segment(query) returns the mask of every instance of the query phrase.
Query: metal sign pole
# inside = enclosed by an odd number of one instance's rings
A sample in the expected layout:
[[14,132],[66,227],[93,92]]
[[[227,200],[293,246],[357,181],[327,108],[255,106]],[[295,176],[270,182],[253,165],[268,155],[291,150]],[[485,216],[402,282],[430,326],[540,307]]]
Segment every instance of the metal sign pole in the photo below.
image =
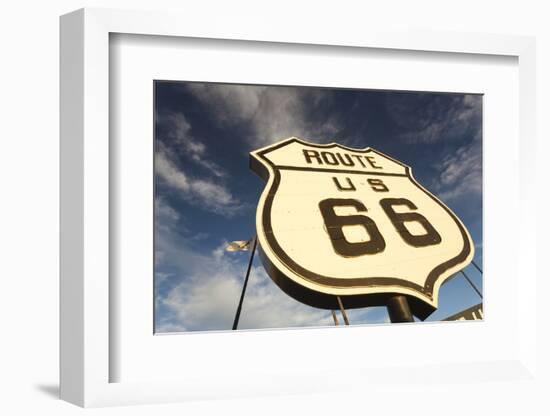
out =
[[248,266],[246,274],[240,299],[234,320],[232,331],[237,329],[241,311],[244,298],[248,281],[251,268],[253,261],[255,251],[257,242],[257,238],[255,235],[252,251],[250,257]]
[[407,299],[404,295],[393,295],[389,300],[387,306],[388,311],[390,318],[391,323],[411,322],[415,322],[409,306]]
[[331,310],[332,315],[334,322],[335,326],[338,326],[339,324],[338,319],[334,310]]
[[349,322],[347,314],[343,306],[340,296],[337,296],[337,300],[343,317],[345,325],[349,325]]

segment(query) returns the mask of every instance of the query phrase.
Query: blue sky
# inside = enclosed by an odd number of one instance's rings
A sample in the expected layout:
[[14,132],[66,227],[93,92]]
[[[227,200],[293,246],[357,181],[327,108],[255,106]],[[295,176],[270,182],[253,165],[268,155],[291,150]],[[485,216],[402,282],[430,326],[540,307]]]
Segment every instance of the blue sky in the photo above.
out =
[[[249,152],[291,136],[319,143],[335,142],[355,148],[373,147],[411,166],[416,179],[449,206],[465,224],[475,243],[477,264],[482,266],[482,95],[331,89],[300,87],[258,86],[157,81],[155,89],[155,332],[172,332],[231,329],[248,261],[249,252],[230,253],[223,250],[228,241],[249,239],[255,232],[255,209],[265,183],[249,169]],[[245,329],[334,325],[330,312],[303,305],[284,294],[268,277],[256,255],[238,328]],[[480,302],[479,297],[462,276],[458,275],[446,282],[440,290],[439,307],[426,321],[439,320]],[[385,307],[348,310],[351,324],[388,323]],[[464,269],[478,287],[482,288],[482,277],[472,265]]]

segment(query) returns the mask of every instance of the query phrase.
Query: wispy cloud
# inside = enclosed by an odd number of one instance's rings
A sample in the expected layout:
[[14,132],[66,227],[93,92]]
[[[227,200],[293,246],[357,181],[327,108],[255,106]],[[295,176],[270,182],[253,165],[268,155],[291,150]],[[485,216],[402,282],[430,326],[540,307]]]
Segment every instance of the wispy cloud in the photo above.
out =
[[[386,109],[393,120],[396,131],[397,138],[404,142],[412,144],[429,144],[445,146],[444,156],[443,160],[432,164],[438,174],[433,183],[433,188],[441,199],[448,201],[471,196],[480,197],[482,189],[482,97],[478,95],[467,95],[439,94],[435,96],[429,94],[399,93],[387,95],[386,100]],[[458,148],[455,143],[462,143]]]
[[438,164],[437,169],[440,173],[435,184],[435,189],[438,194],[443,200],[450,201],[471,196],[481,198],[482,190],[482,154],[481,131],[479,130],[476,134],[473,141],[459,147],[455,152],[451,153],[444,158],[442,162]]
[[216,163],[208,159],[206,146],[192,134],[192,127],[183,113],[165,113],[163,114],[157,114],[156,120],[157,124],[162,126],[161,134],[159,135],[157,143],[164,148],[192,161],[202,167],[206,169],[215,176],[222,177],[227,173]]
[[[225,241],[209,253],[197,252],[186,239],[176,232],[171,208],[162,200],[158,200],[158,212],[155,239],[156,255],[160,260],[156,268],[155,282],[157,289],[156,303],[159,313],[156,328],[157,332],[168,332],[194,330],[227,330],[231,328],[241,291],[249,253],[228,253],[223,250]],[[239,328],[278,328],[296,326],[307,326],[328,325],[332,324],[330,312],[309,307],[293,300],[281,291],[266,274],[261,265],[252,268],[240,322]]]
[[[160,301],[165,310],[162,321],[157,324],[157,332],[165,332],[203,330],[227,330],[231,329],[241,291],[246,269],[246,254],[242,253],[231,255],[243,257],[239,260],[231,259],[225,254],[213,253],[209,256],[194,257],[197,262],[191,264],[187,262],[185,266],[187,277],[169,291]],[[252,268],[239,324],[239,329],[279,328],[317,326],[333,326],[333,321],[330,311],[312,308],[295,301],[279,289],[267,275],[262,266],[256,266]],[[386,322],[385,318],[372,320],[374,309],[364,309],[360,311],[347,311],[353,323],[365,322],[374,323]],[[341,317],[339,322],[343,324]]]
[[[173,314],[173,319],[166,321],[169,326],[176,322],[179,327],[188,330],[227,330],[231,329],[241,292],[245,269],[245,264],[232,264],[220,259],[214,261],[211,257],[209,263],[215,265],[195,274],[193,279],[174,287],[162,301],[164,306]],[[239,323],[239,329],[278,328],[306,326],[331,325],[330,311],[318,310],[304,306],[285,295],[265,274],[262,267],[254,267],[251,271],[249,283]],[[158,332],[163,332],[167,329],[162,324],[157,328]]]
[[214,114],[218,123],[228,125],[241,124],[249,129],[247,139],[255,146],[262,146],[290,136],[297,136],[318,141],[332,141],[342,127],[340,122],[334,115],[327,118],[319,118],[318,114],[324,105],[330,102],[332,92],[325,90],[302,88],[249,86],[220,84],[198,84],[189,84],[186,88]]
[[175,164],[165,150],[161,147],[155,153],[155,175],[159,178],[167,185],[180,192],[182,196],[191,203],[198,204],[205,209],[212,212],[226,216],[232,216],[242,208],[242,204],[233,196],[229,189],[222,185],[221,183],[202,178],[194,178],[189,176]]
[[386,110],[399,129],[396,135],[403,141],[409,143],[433,143],[439,141],[449,141],[461,139],[468,135],[475,136],[481,128],[481,115],[482,97],[478,95],[457,95],[445,94],[439,95],[435,98],[428,94],[422,95],[409,93],[389,94],[386,100]]

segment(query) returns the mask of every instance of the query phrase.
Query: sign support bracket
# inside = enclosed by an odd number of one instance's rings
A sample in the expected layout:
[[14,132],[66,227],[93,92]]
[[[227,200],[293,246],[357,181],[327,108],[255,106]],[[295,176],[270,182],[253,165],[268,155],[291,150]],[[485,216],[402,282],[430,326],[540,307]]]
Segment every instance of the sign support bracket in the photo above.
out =
[[470,285],[476,292],[480,298],[481,299],[483,299],[483,296],[479,289],[477,288],[471,280],[462,269],[461,271],[462,275],[464,276]]
[[479,272],[479,273],[483,274],[482,269],[478,266],[474,260],[472,260],[472,263]]
[[340,296],[336,296],[344,321],[345,325],[349,325],[349,322],[347,314],[343,306],[342,300],[341,300]]
[[334,322],[335,326],[338,326],[339,324],[339,322],[336,314],[334,310],[331,310],[331,312]]

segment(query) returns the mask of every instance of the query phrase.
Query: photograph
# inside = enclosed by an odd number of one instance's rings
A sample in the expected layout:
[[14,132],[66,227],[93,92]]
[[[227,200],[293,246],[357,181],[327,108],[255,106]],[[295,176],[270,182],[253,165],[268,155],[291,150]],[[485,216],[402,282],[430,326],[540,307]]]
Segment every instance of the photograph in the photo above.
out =
[[309,86],[257,85],[170,80],[154,80],[154,93],[154,288],[154,333],[177,334],[193,332],[327,327],[438,321],[483,320],[483,95],[463,92],[350,89]]

